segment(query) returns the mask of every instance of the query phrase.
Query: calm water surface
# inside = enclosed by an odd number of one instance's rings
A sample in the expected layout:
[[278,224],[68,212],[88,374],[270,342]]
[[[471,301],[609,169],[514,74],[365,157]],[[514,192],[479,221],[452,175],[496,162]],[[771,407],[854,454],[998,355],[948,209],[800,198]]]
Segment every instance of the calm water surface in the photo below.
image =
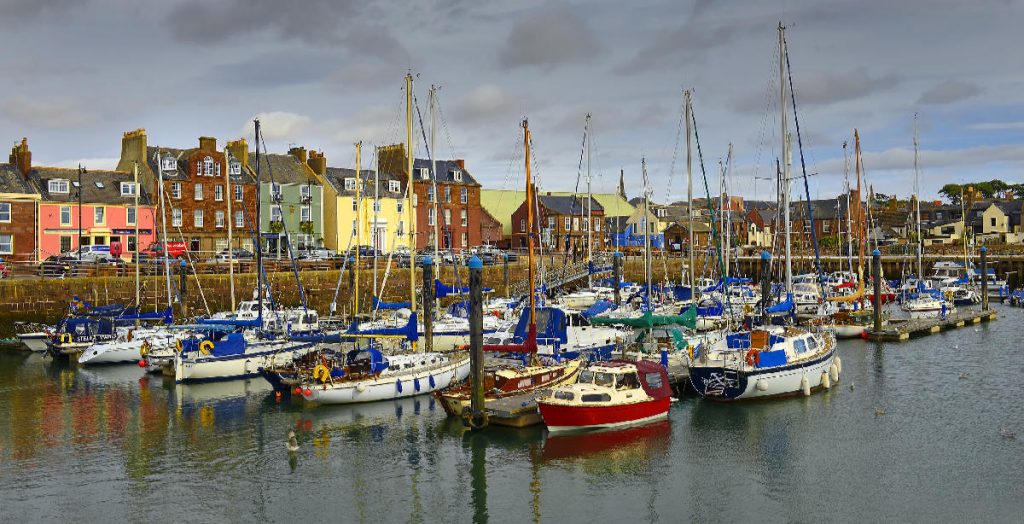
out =
[[[42,520],[179,522],[224,521],[464,522],[755,521],[878,521],[882,520],[1020,522],[1024,506],[1024,354],[1020,341],[1022,310],[1001,308],[999,321],[898,344],[840,343],[844,374],[834,391],[805,398],[734,405],[709,403],[690,396],[673,405],[668,422],[629,431],[582,436],[548,437],[542,429],[465,434],[430,398],[359,406],[308,409],[276,400],[262,379],[179,387],[129,366],[82,369],[60,365],[27,352],[0,350],[0,521]],[[284,443],[289,428],[296,431],[302,449],[290,458]]]

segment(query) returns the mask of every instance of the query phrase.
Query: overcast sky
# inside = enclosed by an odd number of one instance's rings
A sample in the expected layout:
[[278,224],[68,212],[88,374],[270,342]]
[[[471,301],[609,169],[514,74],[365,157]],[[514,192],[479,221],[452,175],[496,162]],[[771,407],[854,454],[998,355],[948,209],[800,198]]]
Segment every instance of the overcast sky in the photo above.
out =
[[[897,1],[548,1],[482,2],[475,0],[372,1],[186,0],[0,0],[0,65],[0,133],[10,144],[27,135],[36,164],[114,167],[123,131],[145,127],[151,144],[190,148],[201,134],[229,140],[252,135],[252,118],[260,114],[270,151],[285,152],[290,143],[326,151],[329,166],[354,166],[354,141],[375,145],[404,141],[403,75],[416,74],[415,94],[428,127],[427,91],[431,83],[440,86],[437,152],[443,158],[461,157],[486,188],[519,188],[522,184],[521,118],[530,118],[540,186],[553,191],[576,188],[585,113],[593,114],[593,190],[614,191],[623,168],[629,197],[642,192],[641,157],[646,157],[655,200],[685,199],[685,146],[677,141],[683,87],[691,88],[705,167],[713,190],[730,141],[734,146],[733,194],[773,199],[771,178],[779,148],[777,23],[785,24],[803,142],[812,198],[835,195],[843,186],[843,144],[860,128],[868,180],[880,192],[909,194],[913,187],[913,114],[919,114],[922,193],[931,198],[944,183],[986,180],[1024,181],[1024,56],[1019,25],[1024,16],[1022,1],[903,0]],[[695,197],[705,192],[695,163]],[[426,154],[417,127],[418,157]],[[794,151],[794,173],[800,173],[799,154]]]

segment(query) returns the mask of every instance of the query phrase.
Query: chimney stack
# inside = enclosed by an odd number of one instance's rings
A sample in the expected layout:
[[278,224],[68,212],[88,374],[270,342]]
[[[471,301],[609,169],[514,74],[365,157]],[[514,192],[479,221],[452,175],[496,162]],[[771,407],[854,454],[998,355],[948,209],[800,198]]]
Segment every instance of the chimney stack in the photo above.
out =
[[308,157],[307,164],[312,171],[317,174],[323,176],[326,172],[326,159],[322,151],[310,151]]
[[456,159],[455,162],[461,170],[465,170],[465,160],[463,159]]
[[217,151],[217,142],[216,138],[204,136],[199,138],[199,149],[205,151]]
[[22,175],[27,175],[32,168],[31,161],[31,153],[27,144],[27,138],[23,137],[21,142],[13,147],[9,159],[9,163],[15,164]]
[[288,153],[297,159],[300,163],[306,163],[307,159],[307,150],[303,147],[293,147],[289,149]]
[[233,158],[238,161],[244,166],[248,166],[249,162],[249,157],[247,141],[243,138],[237,140],[228,142],[226,147]]

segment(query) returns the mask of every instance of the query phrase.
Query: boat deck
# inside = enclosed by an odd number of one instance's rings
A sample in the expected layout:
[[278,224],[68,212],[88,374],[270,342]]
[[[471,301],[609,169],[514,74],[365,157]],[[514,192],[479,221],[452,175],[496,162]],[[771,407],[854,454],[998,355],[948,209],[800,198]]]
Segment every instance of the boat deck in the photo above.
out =
[[866,330],[867,340],[878,341],[902,341],[958,328],[964,327],[969,324],[974,324],[995,320],[997,315],[994,310],[985,311],[977,310],[963,310],[947,315],[945,319],[940,318],[924,319],[890,319],[887,328],[877,332],[872,329]]

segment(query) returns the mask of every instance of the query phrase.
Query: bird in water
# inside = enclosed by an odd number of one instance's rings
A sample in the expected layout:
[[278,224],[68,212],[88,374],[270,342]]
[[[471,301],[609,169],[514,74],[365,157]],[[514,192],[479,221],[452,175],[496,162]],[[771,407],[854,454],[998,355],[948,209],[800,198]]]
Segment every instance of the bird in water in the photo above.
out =
[[964,372],[960,372],[958,377],[960,380],[964,380],[968,378],[969,374],[970,373]]
[[851,391],[855,389],[855,383],[851,383],[849,386],[849,388]]
[[875,410],[875,415],[877,416],[881,416],[886,415],[886,411],[885,409],[880,407],[876,407]]
[[299,448],[294,430],[289,430],[288,435],[287,448],[290,453],[296,452]]
[[1011,431],[1007,428],[1001,428],[1000,433],[1001,437],[1008,440],[1015,440],[1016,436],[1014,432]]

